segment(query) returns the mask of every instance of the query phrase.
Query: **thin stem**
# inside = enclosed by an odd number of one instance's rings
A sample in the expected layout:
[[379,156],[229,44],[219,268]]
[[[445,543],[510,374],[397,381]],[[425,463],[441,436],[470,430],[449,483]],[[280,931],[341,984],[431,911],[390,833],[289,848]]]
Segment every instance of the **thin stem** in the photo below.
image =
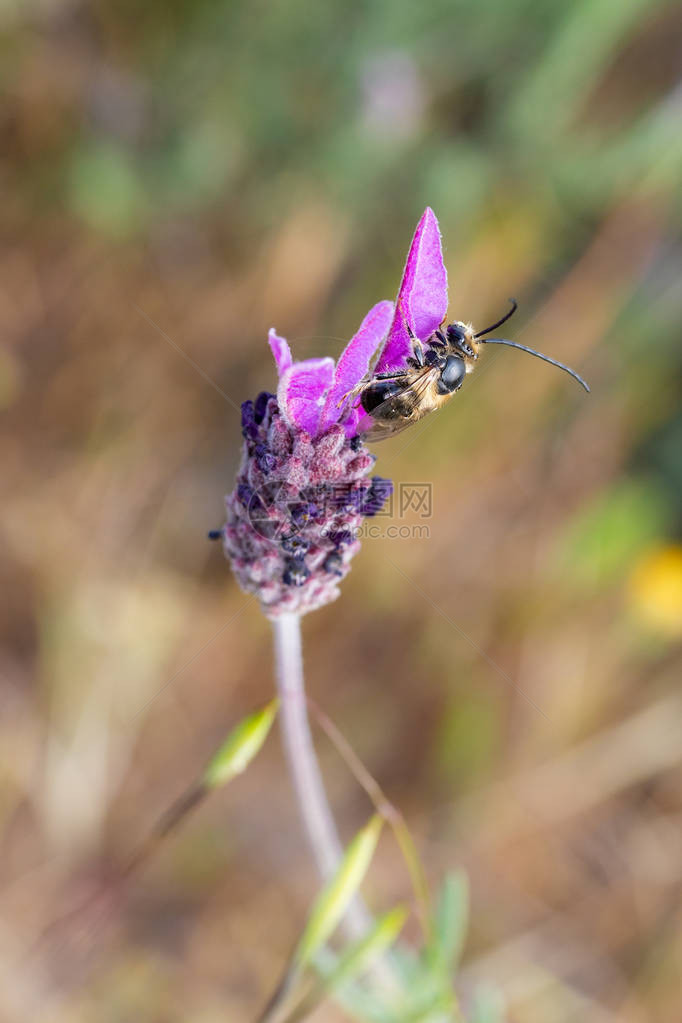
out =
[[[284,746],[297,798],[299,809],[320,876],[325,883],[334,875],[342,860],[343,850],[327,799],[310,731],[304,685],[301,642],[300,619],[298,615],[287,613],[274,618],[275,650],[277,685],[281,701],[280,717]],[[343,924],[347,936],[355,940],[365,935],[371,926],[372,918],[364,903],[358,896],[349,906]]]

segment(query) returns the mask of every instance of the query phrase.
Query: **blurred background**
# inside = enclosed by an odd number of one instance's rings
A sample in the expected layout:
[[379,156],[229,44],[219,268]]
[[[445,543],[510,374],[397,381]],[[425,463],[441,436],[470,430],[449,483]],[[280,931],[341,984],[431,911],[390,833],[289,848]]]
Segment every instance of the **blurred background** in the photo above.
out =
[[[471,922],[459,987],[466,993],[482,980],[499,986],[517,1023],[677,1023],[682,1016],[682,693],[682,343],[682,8],[655,0],[496,0],[312,4],[305,2],[2,0],[0,389],[5,425],[2,437],[3,647],[0,678],[0,1015],[4,1021],[251,1020],[279,975],[318,886],[275,733],[247,774],[201,807],[84,934],[67,913],[129,855],[239,717],[270,699],[273,687],[269,624],[238,589],[208,529],[221,526],[240,451],[238,404],[276,382],[265,334],[273,324],[300,357],[338,354],[372,303],[395,295],[413,228],[427,203],[441,220],[450,285],[450,315],[483,326],[502,315],[512,294],[521,304],[505,335],[573,365],[593,386],[589,397],[562,373],[510,349],[490,349],[460,396],[435,417],[376,448],[380,475],[433,486],[429,537],[367,539],[337,602],[303,621],[308,687],[408,819],[433,885],[452,867],[465,868],[471,884]],[[318,735],[319,753],[344,839],[366,820],[371,806],[323,735]],[[409,879],[393,842],[385,835],[366,890],[377,909],[409,897]],[[420,514],[394,508],[394,525],[420,524]],[[314,1017],[320,1023],[348,1018],[328,1003]]]

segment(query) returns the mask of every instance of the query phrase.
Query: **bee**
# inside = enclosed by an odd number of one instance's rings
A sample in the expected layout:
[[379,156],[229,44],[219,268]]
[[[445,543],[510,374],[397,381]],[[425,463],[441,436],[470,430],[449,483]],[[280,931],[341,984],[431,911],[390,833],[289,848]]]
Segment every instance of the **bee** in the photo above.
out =
[[404,320],[412,345],[412,356],[407,359],[405,367],[365,378],[342,400],[359,398],[358,404],[373,420],[371,427],[363,433],[364,438],[373,441],[392,436],[445,405],[462,386],[466,375],[474,370],[482,344],[498,344],[516,348],[535,356],[567,372],[589,392],[588,384],[571,368],[545,355],[511,340],[485,336],[499,327],[513,315],[519,305],[512,299],[511,308],[503,317],[484,330],[475,333],[472,325],[457,321],[436,330],[422,343]]

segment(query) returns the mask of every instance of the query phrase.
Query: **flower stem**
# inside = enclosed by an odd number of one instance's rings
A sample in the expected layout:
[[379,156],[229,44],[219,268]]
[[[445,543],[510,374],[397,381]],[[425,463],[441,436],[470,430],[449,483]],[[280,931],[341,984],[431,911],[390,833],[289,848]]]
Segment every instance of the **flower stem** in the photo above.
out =
[[[321,879],[326,882],[334,875],[342,860],[343,850],[328,802],[311,736],[304,685],[301,642],[300,619],[298,614],[285,613],[274,619],[276,673],[278,689],[281,701],[280,717],[284,746],[302,819]],[[349,938],[357,939],[367,934],[372,922],[372,917],[361,899],[357,896],[350,904],[343,922],[344,930]]]

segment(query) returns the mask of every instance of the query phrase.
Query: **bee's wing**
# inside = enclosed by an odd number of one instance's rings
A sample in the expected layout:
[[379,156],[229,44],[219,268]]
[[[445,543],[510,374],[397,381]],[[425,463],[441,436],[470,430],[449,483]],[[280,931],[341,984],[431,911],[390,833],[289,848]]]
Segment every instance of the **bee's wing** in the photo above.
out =
[[[435,383],[441,370],[433,367],[425,367],[413,375],[403,389],[385,400],[373,409],[371,415],[374,421],[369,429],[363,433],[364,438],[371,441],[376,441],[390,437],[402,431],[420,419],[424,413],[420,412],[420,405],[425,392]],[[382,411],[386,412],[395,402],[399,399],[404,413],[399,417],[387,419],[381,419]]]
[[375,421],[369,429],[362,432],[363,440],[370,442],[376,442],[393,436],[402,431],[414,423],[413,419],[395,419],[393,420]]

